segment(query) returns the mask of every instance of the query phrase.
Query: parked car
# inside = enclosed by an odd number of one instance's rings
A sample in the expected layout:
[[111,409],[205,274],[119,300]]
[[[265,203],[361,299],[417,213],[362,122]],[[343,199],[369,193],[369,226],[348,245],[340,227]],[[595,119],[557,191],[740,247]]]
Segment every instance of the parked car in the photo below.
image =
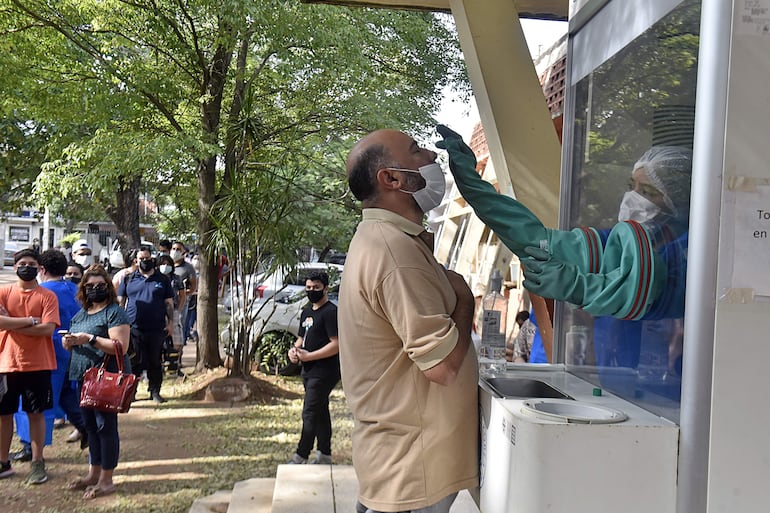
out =
[[329,275],[330,283],[337,281],[337,276],[342,273],[343,266],[338,264],[315,262],[299,263],[296,268],[289,272],[285,268],[280,268],[271,274],[265,276],[261,279],[257,278],[258,283],[256,291],[259,298],[268,298],[286,286],[299,286],[304,290],[306,280],[308,276],[315,272],[323,271]]
[[345,266],[336,264],[317,262],[300,262],[293,271],[286,268],[279,268],[270,273],[263,273],[245,276],[245,288],[239,283],[234,289],[232,294],[226,294],[223,300],[223,305],[226,310],[237,310],[245,292],[247,302],[256,299],[268,299],[278,292],[283,291],[291,292],[291,287],[298,287],[303,291],[307,277],[315,271],[326,271],[330,278],[330,283],[335,282]]
[[332,252],[326,257],[325,261],[329,263],[344,265],[346,258],[346,253]]
[[[251,309],[251,329],[249,335],[250,345],[259,352],[259,344],[264,336],[279,341],[280,348],[278,352],[283,351],[284,356],[299,334],[299,320],[301,311],[308,303],[305,291],[305,281],[303,277],[301,285],[295,284],[286,285],[283,289],[265,298],[261,298],[254,302]],[[339,288],[342,272],[342,266],[335,266],[335,274],[330,277],[329,298],[335,305],[338,301]],[[319,265],[323,266],[327,264],[314,264],[287,278],[289,280],[299,280],[300,276],[306,276]],[[231,342],[230,331],[230,323],[220,332],[220,341],[227,346]],[[286,375],[295,374],[300,366],[289,364],[279,367],[279,373]],[[245,314],[239,309],[235,309],[231,314],[236,319]],[[255,354],[254,362],[263,362],[262,354]]]
[[[109,272],[121,269],[125,267],[125,258],[122,248],[118,239],[114,239],[111,244],[109,250],[103,247],[99,254],[99,261],[105,268]],[[146,247],[150,249],[152,256],[156,256],[157,252],[153,243],[149,241],[143,240],[139,243],[142,247]]]
[[14,256],[16,252],[22,249],[17,242],[6,240],[4,247],[4,265],[10,266],[14,266]]

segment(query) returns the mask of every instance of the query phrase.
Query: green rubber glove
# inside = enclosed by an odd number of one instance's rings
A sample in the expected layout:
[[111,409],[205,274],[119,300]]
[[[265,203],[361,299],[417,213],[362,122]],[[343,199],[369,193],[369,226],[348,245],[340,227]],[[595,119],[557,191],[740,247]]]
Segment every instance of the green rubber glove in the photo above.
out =
[[506,246],[519,256],[525,256],[524,248],[528,246],[548,246],[549,235],[547,230],[539,219],[521,203],[510,197],[499,194],[491,184],[481,179],[476,169],[476,159],[473,152],[456,132],[443,125],[437,125],[437,131],[444,139],[436,143],[436,147],[447,150],[449,157],[449,166],[459,190],[463,197],[473,208],[479,218],[496,233]]
[[523,284],[525,288],[542,297],[558,299],[577,305],[582,305],[584,300],[584,293],[585,285],[583,277],[575,265],[563,261],[552,259],[550,254],[546,251],[537,247],[526,247],[525,252],[529,257],[519,258],[524,267],[523,274],[525,280]]
[[[623,319],[637,320],[643,317],[663,286],[660,277],[667,271],[654,254],[647,252],[646,256],[640,253],[630,237],[624,236],[625,249],[620,242],[610,244],[610,250],[603,261],[601,271],[597,273],[582,272],[576,265],[554,258],[547,252],[535,247],[525,248],[526,257],[521,259],[524,269],[524,287],[541,296],[569,302],[596,316],[612,316]],[[622,223],[617,225],[611,237],[619,237],[623,231],[631,232],[632,228]]]

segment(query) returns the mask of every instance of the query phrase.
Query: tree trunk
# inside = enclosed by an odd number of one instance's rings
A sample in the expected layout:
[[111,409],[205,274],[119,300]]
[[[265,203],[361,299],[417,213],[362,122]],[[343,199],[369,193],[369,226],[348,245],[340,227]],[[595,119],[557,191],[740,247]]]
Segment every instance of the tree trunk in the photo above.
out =
[[197,369],[220,367],[223,363],[219,348],[217,303],[218,305],[218,283],[217,250],[211,247],[211,231],[212,227],[209,214],[215,195],[215,176],[216,156],[211,157],[200,163],[198,175],[199,203],[199,217],[198,221],[201,246],[204,250],[199,254],[200,272],[198,283],[198,332],[199,336]]
[[[211,155],[199,162],[198,171],[198,226],[199,238],[203,250],[201,254],[198,303],[199,359],[197,365],[197,369],[220,367],[223,363],[219,348],[217,304],[218,300],[218,271],[217,264],[218,248],[213,247],[211,234],[213,229],[210,214],[216,195],[216,171],[217,155]],[[202,104],[201,121],[203,133],[210,143],[218,143],[219,137],[222,103],[226,81],[226,76],[232,57],[232,51],[223,46],[219,46],[215,53],[201,91],[211,98]],[[224,35],[229,32],[227,26],[220,29]]]
[[324,262],[327,256],[331,249],[331,245],[327,244],[319,254],[318,259],[319,262]]
[[122,177],[118,179],[118,190],[116,194],[116,204],[107,206],[105,209],[112,222],[116,225],[119,237],[123,248],[138,248],[140,244],[139,215],[139,194],[141,183],[141,177],[137,176],[126,180]]

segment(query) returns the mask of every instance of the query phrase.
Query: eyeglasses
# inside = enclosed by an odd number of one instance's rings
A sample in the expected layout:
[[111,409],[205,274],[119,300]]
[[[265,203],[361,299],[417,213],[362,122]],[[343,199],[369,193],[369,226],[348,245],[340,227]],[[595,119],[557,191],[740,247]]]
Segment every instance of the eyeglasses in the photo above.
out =
[[88,284],[84,285],[84,289],[87,291],[96,290],[106,290],[107,288],[107,284],[105,283],[99,283],[95,284]]

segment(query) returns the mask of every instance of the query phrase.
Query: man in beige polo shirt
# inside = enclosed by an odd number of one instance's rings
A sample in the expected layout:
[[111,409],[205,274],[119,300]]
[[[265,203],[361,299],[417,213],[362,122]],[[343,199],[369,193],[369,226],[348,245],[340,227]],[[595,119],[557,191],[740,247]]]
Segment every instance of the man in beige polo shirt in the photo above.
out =
[[435,162],[436,153],[420,147],[410,136],[395,130],[379,130],[364,137],[351,151],[346,162],[350,189],[363,205],[363,217],[348,251],[341,287],[338,315],[341,371],[344,390],[355,419],[353,438],[353,462],[359,482],[358,513],[380,512],[447,513],[458,491],[478,486],[477,359],[470,339],[474,304],[472,292],[459,274],[444,269],[433,257],[433,243],[421,224],[425,213],[439,204],[445,189],[443,173]]

